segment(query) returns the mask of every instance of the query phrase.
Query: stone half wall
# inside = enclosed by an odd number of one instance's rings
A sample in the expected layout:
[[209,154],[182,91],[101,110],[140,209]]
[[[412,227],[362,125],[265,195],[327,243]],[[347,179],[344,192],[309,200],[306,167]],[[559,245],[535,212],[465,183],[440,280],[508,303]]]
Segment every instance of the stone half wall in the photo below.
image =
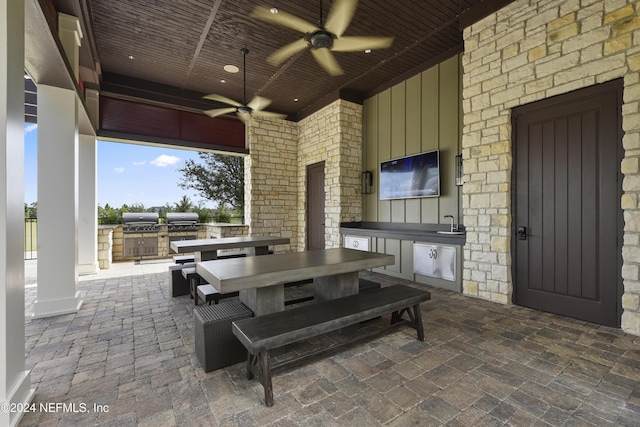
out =
[[464,126],[463,131],[464,184],[463,207],[464,223],[467,228],[467,243],[464,250],[464,293],[503,303],[510,303],[512,294],[510,241],[511,237],[511,217],[510,194],[512,161],[511,140],[511,108],[618,78],[624,78],[623,126],[625,157],[620,168],[624,176],[622,206],[625,218],[622,277],[624,281],[622,328],[627,332],[640,336],[640,213],[639,206],[640,180],[640,117],[639,112],[640,90],[640,2],[636,0],[519,0],[464,30],[463,81]]
[[325,161],[325,188],[326,248],[340,247],[339,223],[346,221],[358,221],[362,219],[362,204],[360,190],[360,176],[362,169],[362,106],[342,100],[338,100],[298,123],[258,118],[248,130],[248,147],[250,155],[245,158],[245,215],[250,226],[249,235],[279,235],[291,238],[291,251],[303,251],[306,247],[306,169],[308,165]]

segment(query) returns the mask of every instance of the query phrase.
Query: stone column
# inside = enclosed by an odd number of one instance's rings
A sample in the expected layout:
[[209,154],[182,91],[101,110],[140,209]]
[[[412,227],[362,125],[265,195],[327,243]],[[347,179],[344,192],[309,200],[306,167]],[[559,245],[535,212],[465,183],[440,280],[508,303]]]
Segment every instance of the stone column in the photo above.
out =
[[[23,404],[31,402],[34,392],[31,388],[30,370],[25,369],[25,333],[24,310],[25,301],[24,290],[24,157],[24,3],[10,0],[0,0],[0,103],[0,185],[3,195],[0,199],[0,404]],[[0,410],[0,426],[17,426],[23,413]]]

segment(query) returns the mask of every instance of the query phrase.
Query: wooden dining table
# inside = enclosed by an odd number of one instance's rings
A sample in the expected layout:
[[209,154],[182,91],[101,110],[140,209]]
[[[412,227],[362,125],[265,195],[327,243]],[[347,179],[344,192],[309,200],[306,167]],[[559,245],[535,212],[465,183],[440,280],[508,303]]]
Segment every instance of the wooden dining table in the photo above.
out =
[[226,293],[239,291],[240,300],[258,316],[284,310],[284,283],[313,279],[315,301],[325,301],[359,293],[358,271],[395,264],[395,259],[393,255],[342,248],[329,249],[277,254],[265,256],[211,260],[196,263],[196,272],[221,293]]
[[218,259],[218,250],[246,248],[246,256],[265,255],[269,253],[269,246],[276,245],[290,244],[290,239],[285,237],[275,236],[241,236],[237,237],[231,237],[208,239],[203,239],[172,241],[170,244],[171,249],[177,253],[194,253],[195,262]]

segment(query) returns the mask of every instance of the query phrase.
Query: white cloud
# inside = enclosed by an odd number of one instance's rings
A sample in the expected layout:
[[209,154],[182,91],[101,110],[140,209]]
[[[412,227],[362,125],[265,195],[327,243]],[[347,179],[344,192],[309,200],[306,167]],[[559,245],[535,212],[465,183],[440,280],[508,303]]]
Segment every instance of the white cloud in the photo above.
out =
[[135,166],[142,166],[146,164],[146,160],[142,160],[144,161],[133,162],[132,164]]
[[114,172],[120,174],[124,172],[125,168],[123,167],[116,167],[118,168],[114,168]]
[[26,124],[24,130],[25,134],[32,132],[37,130],[37,124]]
[[152,164],[158,167],[164,167],[178,163],[180,160],[180,158],[175,156],[164,155],[160,155],[155,159],[151,161],[151,165]]

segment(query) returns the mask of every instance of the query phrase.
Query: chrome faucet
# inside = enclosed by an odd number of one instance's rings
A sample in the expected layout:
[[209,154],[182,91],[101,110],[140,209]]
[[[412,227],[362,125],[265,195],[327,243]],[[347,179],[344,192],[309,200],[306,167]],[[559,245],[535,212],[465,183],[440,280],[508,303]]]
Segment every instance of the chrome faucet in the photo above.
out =
[[451,230],[449,231],[453,232],[456,231],[456,228],[454,224],[454,219],[453,215],[445,215],[444,218],[450,218],[451,222]]

